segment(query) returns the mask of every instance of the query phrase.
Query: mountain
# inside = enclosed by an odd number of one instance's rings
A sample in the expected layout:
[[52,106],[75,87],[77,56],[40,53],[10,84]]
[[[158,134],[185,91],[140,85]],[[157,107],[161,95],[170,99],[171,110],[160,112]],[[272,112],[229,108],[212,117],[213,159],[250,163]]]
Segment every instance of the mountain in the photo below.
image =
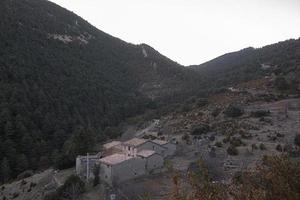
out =
[[245,81],[254,79],[273,73],[279,77],[284,78],[292,89],[299,87],[300,81],[300,38],[296,40],[293,39],[281,42],[256,49],[251,47],[239,51],[226,54],[200,65],[188,66],[206,77],[209,84],[204,87],[218,88],[224,86],[234,85],[234,84]]
[[[99,141],[121,134],[112,128],[123,120],[128,117],[143,113],[147,109],[155,108],[159,104],[165,104],[178,101],[191,91],[199,77],[194,72],[167,58],[146,44],[134,45],[126,42],[100,31],[78,16],[46,0],[1,0],[0,5],[0,72],[0,167],[7,170],[0,172],[0,182],[12,177],[27,169],[38,169],[54,164],[55,160],[66,160],[66,156],[72,152],[71,163],[75,155],[88,151],[90,142]],[[82,146],[77,148],[75,141]],[[82,147],[83,142],[86,146]]]

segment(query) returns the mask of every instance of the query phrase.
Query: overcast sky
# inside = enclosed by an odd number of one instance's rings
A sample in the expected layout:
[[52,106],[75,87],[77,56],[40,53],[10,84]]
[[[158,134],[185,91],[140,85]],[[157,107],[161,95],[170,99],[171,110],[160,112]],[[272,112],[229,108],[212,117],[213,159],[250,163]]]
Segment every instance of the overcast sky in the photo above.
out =
[[300,38],[300,0],[50,0],[74,12],[88,21],[99,29],[121,39],[135,44],[144,43],[148,44],[163,54],[176,61],[184,65],[199,64],[226,53],[242,49],[250,46],[259,47],[291,38]]

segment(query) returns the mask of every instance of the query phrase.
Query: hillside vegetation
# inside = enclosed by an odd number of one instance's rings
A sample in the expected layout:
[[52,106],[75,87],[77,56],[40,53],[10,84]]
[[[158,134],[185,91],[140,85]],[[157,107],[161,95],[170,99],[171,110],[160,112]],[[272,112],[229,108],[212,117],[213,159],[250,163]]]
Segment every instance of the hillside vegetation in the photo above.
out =
[[215,92],[238,83],[259,78],[266,75],[274,77],[278,89],[289,94],[299,93],[300,75],[300,39],[285,41],[258,49],[250,48],[225,55],[198,66],[185,67],[162,55],[147,44],[133,45],[100,31],[78,16],[46,0],[1,0],[0,5],[0,149],[0,182],[6,182],[13,178],[25,176],[23,171],[44,169],[53,166],[60,168],[72,166],[77,155],[93,151],[93,146],[108,139],[118,137],[121,133],[117,126],[126,119],[154,110],[158,112],[167,106],[172,112],[180,107],[181,111],[187,111],[196,101],[199,107],[207,104],[206,96],[211,92]]
[[294,39],[289,40],[266,46],[262,48],[254,49],[256,48],[247,48],[240,51],[226,54],[203,64],[195,66],[189,66],[206,77],[209,85],[204,86],[212,88],[217,89],[221,87],[233,85],[242,82],[260,78],[260,77],[274,73],[277,77],[279,82],[281,81],[279,85],[283,85],[288,86],[284,89],[290,89],[293,91],[299,91],[300,87],[300,39],[294,40]]
[[72,13],[50,2],[42,0],[2,0],[0,4],[0,40],[0,146],[1,182],[17,175],[27,169],[40,169],[56,163],[63,165],[73,164],[75,155],[85,153],[90,150],[93,143],[104,140],[108,137],[114,137],[121,133],[107,128],[115,126],[125,118],[143,113],[146,109],[153,109],[159,104],[178,100],[191,88],[190,84],[197,77],[191,71],[163,56],[147,45],[133,45],[111,36],[97,29],[84,20]]

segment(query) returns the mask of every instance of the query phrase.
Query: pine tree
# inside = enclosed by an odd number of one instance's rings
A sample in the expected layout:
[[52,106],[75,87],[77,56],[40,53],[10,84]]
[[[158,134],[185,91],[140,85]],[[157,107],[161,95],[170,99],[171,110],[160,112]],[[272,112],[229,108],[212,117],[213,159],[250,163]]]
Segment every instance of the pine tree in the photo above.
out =
[[22,138],[21,141],[21,149],[24,154],[28,156],[32,156],[33,148],[32,150],[33,144],[33,140],[31,136],[27,133],[25,133]]
[[0,170],[0,180],[5,183],[6,182],[10,179],[11,171],[8,159],[5,157],[4,157],[1,163]]
[[29,165],[27,157],[23,154],[21,154],[17,156],[16,159],[16,165],[15,169],[17,173],[18,174],[19,174],[24,171],[28,169]]
[[5,132],[6,138],[8,138],[12,139],[14,136],[14,129],[13,125],[11,121],[7,121],[5,127]]

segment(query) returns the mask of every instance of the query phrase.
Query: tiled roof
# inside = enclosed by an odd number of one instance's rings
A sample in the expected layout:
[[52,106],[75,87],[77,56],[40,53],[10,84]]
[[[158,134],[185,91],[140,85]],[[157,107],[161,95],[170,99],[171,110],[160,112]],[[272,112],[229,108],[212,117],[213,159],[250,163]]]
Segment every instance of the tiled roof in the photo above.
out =
[[151,150],[143,150],[139,152],[136,154],[142,157],[148,157],[156,153],[155,151]]
[[124,143],[125,145],[134,146],[138,146],[146,142],[147,142],[147,140],[138,138],[134,138],[125,142]]
[[156,140],[151,141],[155,143],[157,144],[162,145],[169,143],[168,141],[160,140],[156,139]]
[[106,149],[108,149],[121,144],[121,142],[119,141],[113,141],[108,143],[107,143],[102,146]]
[[124,154],[115,154],[108,156],[101,159],[100,158],[100,162],[111,165],[113,165],[121,163],[132,158],[133,157],[129,157]]

